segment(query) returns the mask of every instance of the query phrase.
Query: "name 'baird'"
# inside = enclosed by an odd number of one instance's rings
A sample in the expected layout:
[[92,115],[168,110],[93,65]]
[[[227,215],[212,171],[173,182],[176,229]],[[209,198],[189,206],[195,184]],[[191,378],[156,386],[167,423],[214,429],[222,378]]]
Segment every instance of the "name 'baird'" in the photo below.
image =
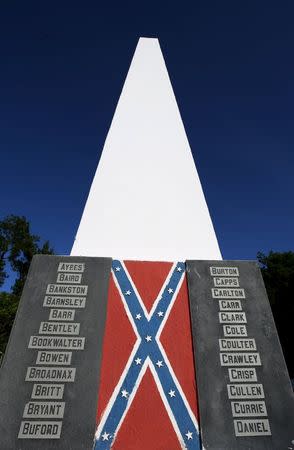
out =
[[57,283],[72,283],[77,284],[81,283],[82,278],[82,274],[64,273],[62,273],[62,272],[58,274],[57,279]]

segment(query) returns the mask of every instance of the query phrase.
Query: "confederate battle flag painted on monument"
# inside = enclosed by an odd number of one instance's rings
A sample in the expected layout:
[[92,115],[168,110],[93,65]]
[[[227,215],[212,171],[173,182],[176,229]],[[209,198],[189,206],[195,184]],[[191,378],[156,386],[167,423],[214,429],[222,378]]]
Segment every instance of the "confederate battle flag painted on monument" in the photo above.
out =
[[123,261],[113,260],[109,289],[106,324],[103,347],[101,377],[98,396],[97,427],[95,439],[95,450],[111,449],[116,450],[155,450],[200,449],[196,389],[186,275],[184,263]]

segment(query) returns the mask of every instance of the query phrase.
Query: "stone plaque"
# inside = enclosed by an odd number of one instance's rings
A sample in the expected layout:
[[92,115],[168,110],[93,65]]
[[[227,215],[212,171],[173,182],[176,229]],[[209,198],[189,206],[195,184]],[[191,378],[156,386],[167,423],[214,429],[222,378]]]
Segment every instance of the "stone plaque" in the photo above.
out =
[[212,450],[273,450],[294,448],[294,396],[261,274],[256,262],[230,261],[187,261],[187,273],[197,381],[202,442],[204,448]]
[[0,373],[0,448],[7,450],[69,450],[92,450],[95,431],[96,416],[102,345],[105,324],[108,288],[111,265],[111,258],[70,257],[37,255],[33,259],[24,289]]

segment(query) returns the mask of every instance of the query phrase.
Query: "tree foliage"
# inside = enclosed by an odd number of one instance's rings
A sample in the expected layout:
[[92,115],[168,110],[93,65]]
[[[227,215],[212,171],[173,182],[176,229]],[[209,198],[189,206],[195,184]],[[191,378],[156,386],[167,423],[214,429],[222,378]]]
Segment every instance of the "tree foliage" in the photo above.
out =
[[15,317],[19,302],[19,297],[11,293],[1,292],[0,295],[0,357],[4,353]]
[[30,225],[26,218],[22,216],[11,215],[4,218],[0,223],[0,287],[4,285],[5,280],[9,275],[9,271],[13,271],[16,276],[14,284],[12,285],[11,292],[0,292],[0,352],[4,352],[9,336],[22,291],[26,278],[32,258],[34,254],[53,254],[53,250],[48,241],[40,245],[40,237],[31,233]]
[[279,336],[283,350],[289,373],[291,378],[294,378],[294,363],[293,340],[293,335],[292,330],[294,314],[294,252],[276,252],[270,251],[268,255],[258,252],[257,257],[260,264],[263,277]]

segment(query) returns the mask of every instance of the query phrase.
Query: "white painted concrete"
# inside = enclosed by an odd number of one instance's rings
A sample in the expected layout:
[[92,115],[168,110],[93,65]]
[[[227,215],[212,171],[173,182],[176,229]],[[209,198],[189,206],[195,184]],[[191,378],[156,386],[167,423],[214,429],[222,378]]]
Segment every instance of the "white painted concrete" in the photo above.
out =
[[186,135],[158,41],[154,39],[140,38],[105,143],[99,164],[90,191],[72,250],[71,255],[96,256],[110,256],[114,258],[128,259],[151,260],[221,259],[219,247]]

